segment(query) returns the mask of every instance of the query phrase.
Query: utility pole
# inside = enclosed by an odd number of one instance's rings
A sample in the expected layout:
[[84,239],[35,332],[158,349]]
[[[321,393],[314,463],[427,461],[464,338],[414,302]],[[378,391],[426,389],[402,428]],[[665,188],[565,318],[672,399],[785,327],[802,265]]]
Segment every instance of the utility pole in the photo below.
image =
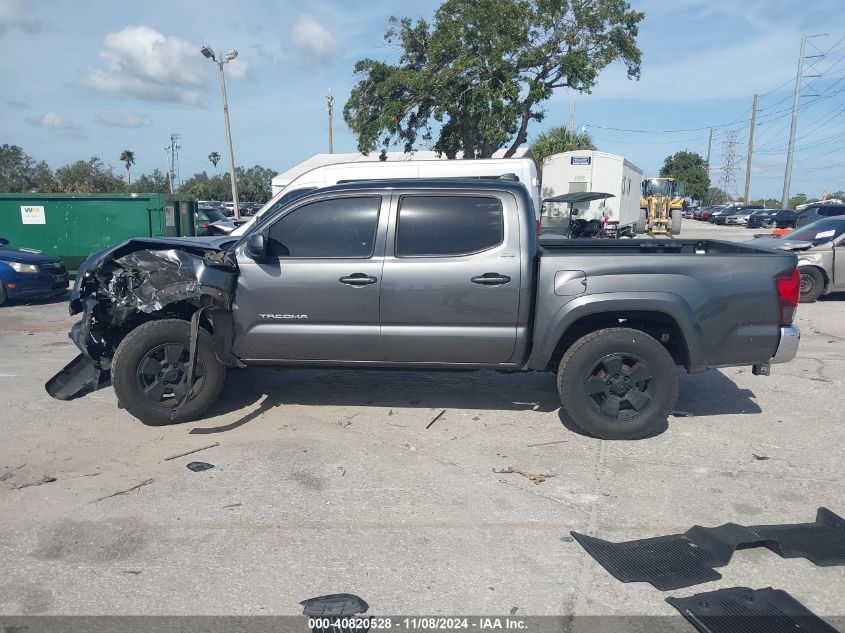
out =
[[177,133],[172,133],[170,137],[170,144],[168,148],[170,151],[170,163],[169,178],[171,193],[173,193],[174,186],[177,187],[180,185],[179,160],[178,150],[182,148],[178,142],[182,136]]
[[749,204],[750,188],[752,169],[752,162],[753,144],[756,121],[757,104],[758,96],[755,92],[753,96],[752,113],[750,125],[749,138],[747,152],[747,158],[746,173],[744,193],[744,200],[745,204]]
[[575,121],[576,103],[574,99],[571,102],[569,122],[568,132],[573,135],[575,128]]
[[[708,181],[709,183],[710,171],[711,151],[712,147],[713,133],[713,128],[711,127],[710,129],[707,150],[706,166]],[[704,201],[705,204],[709,204],[709,187],[707,192],[705,192]]]
[[164,147],[167,165],[167,174],[168,176],[169,190],[172,195],[174,193],[172,173],[171,158],[170,149],[171,151],[171,146]]
[[326,96],[326,100],[328,116],[328,152],[333,155],[333,110],[334,98],[330,88]]
[[790,132],[782,198],[782,208],[788,207],[791,180],[795,137],[802,79],[806,40],[806,36],[802,36],[798,64],[793,101]]

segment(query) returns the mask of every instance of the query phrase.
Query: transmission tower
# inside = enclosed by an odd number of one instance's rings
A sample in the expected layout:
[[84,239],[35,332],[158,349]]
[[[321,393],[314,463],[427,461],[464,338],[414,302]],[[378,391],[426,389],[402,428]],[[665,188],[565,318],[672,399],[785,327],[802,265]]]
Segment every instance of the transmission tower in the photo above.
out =
[[736,155],[737,135],[736,131],[732,130],[728,132],[723,145],[723,161],[720,174],[719,183],[719,188],[732,198],[737,198],[738,194],[736,176]]

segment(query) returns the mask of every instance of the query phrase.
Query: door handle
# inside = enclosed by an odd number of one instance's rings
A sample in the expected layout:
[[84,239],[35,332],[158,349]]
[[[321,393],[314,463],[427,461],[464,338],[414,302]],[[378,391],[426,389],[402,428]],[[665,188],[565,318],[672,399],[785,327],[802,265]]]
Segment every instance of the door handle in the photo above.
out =
[[363,286],[377,283],[377,278],[363,273],[357,273],[339,278],[339,282],[352,286]]
[[511,281],[511,277],[497,273],[485,273],[484,275],[472,277],[471,282],[482,285],[499,285],[507,283]]

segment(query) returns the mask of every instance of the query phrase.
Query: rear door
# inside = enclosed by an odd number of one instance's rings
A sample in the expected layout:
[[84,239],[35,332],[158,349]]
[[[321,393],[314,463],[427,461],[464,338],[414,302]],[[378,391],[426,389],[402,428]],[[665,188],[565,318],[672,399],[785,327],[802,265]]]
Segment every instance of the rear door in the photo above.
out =
[[241,250],[237,254],[240,271],[235,306],[236,338],[232,349],[237,356],[250,360],[377,361],[382,359],[379,332],[379,300],[387,219],[387,196],[355,192],[306,202],[288,211],[264,230],[268,247],[268,255],[255,261]]
[[506,363],[513,357],[517,335],[520,289],[522,278],[520,251],[519,222],[516,199],[509,193],[457,193],[453,190],[440,193],[428,191],[393,196],[381,295],[382,344],[386,360],[401,363],[459,363],[492,364]]

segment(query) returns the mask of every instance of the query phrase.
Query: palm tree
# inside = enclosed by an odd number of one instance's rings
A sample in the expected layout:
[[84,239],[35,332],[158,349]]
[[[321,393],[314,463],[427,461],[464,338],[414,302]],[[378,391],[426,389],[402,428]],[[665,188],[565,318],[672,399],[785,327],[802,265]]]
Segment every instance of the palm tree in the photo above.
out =
[[216,170],[217,165],[221,159],[221,155],[217,152],[213,150],[208,156],[209,161],[212,163]]
[[532,154],[538,166],[542,169],[542,164],[547,157],[559,153],[576,150],[592,150],[596,149],[589,134],[585,131],[580,133],[571,131],[564,127],[553,127],[539,135],[531,145]]
[[134,152],[126,149],[121,152],[119,160],[124,163],[125,167],[127,171],[128,184],[131,184],[131,175],[130,168],[135,162]]

